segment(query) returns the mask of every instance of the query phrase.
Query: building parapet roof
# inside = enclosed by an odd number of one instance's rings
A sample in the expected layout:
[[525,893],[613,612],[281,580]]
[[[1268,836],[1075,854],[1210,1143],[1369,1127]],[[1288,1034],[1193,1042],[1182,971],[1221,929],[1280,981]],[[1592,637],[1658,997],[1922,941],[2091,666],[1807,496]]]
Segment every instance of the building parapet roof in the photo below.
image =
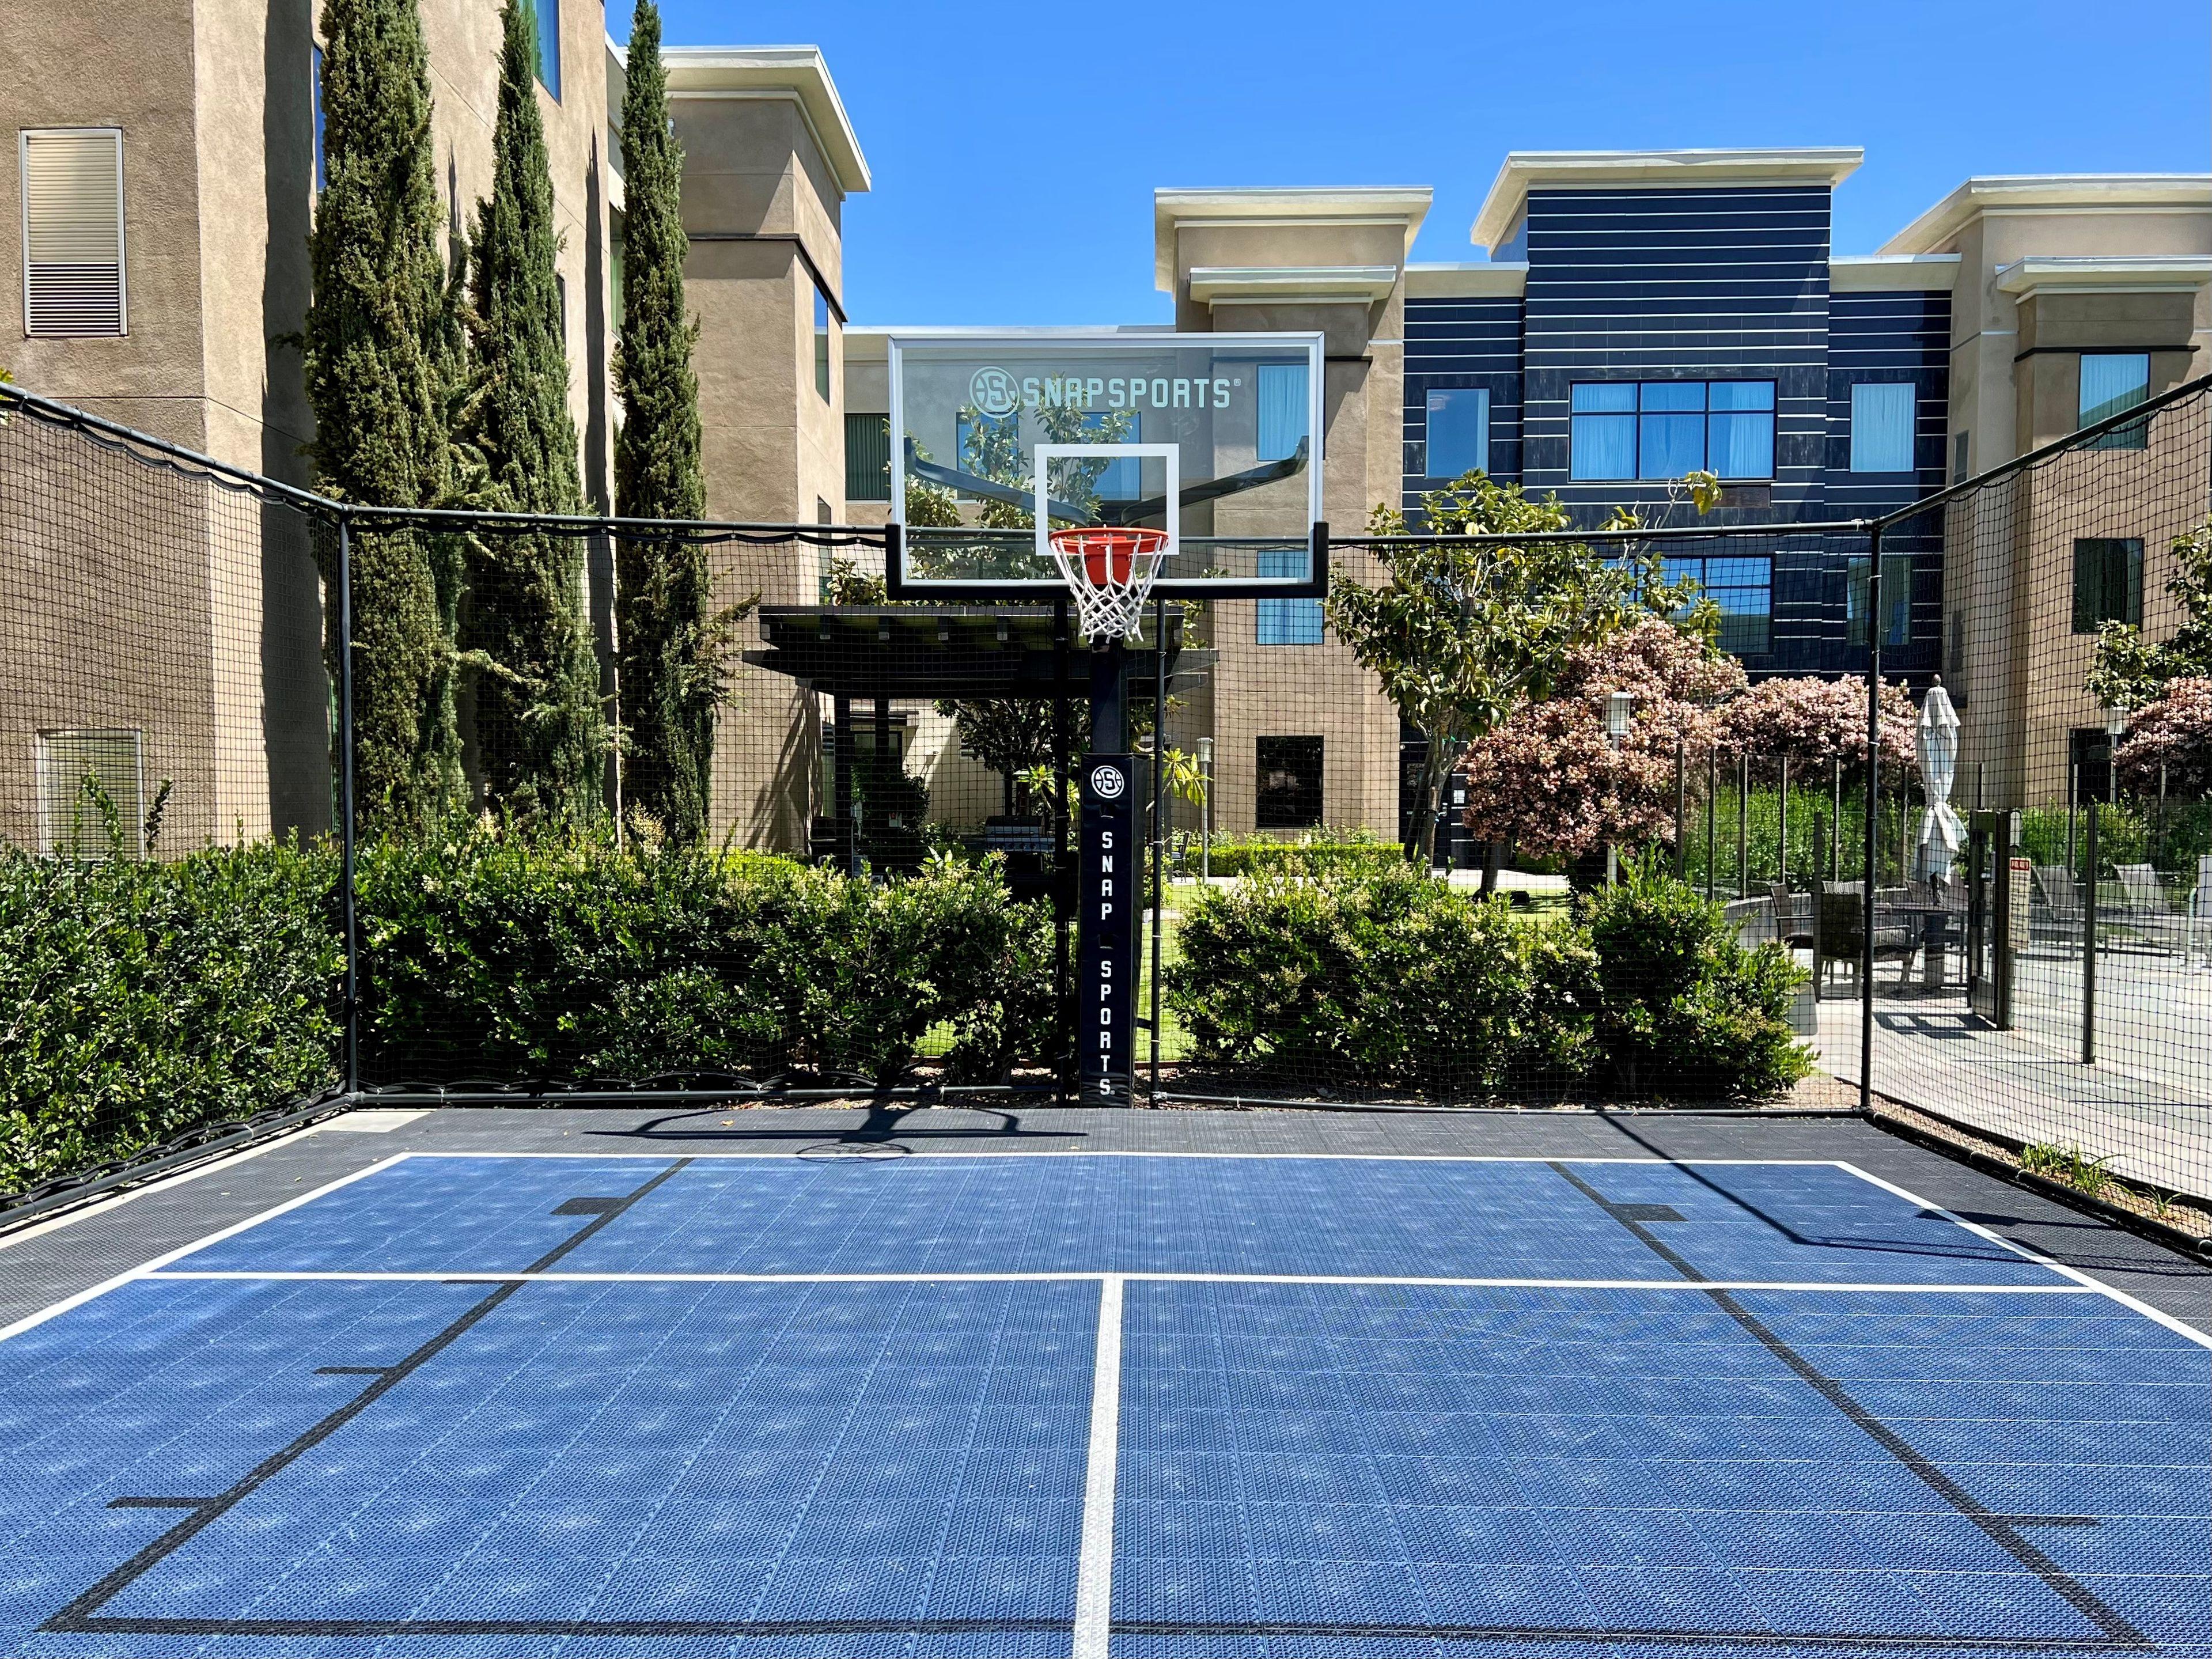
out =
[[1539,187],[1611,185],[1641,188],[1688,185],[1820,184],[1832,188],[1857,168],[1865,153],[1858,147],[1794,147],[1597,151],[1516,152],[1508,154],[1470,230],[1473,244],[1494,250],[1510,239],[1531,189]]
[[796,102],[840,189],[848,195],[870,191],[871,174],[820,48],[811,46],[670,47],[663,50],[672,100],[728,98],[789,98]]
[[1406,269],[1407,293],[1410,298],[1517,297],[1524,293],[1529,269],[1526,262],[1422,263],[1409,263]]
[[1401,224],[1404,228],[1404,246],[1408,253],[1433,198],[1426,186],[1161,188],[1155,191],[1156,285],[1160,291],[1173,292],[1175,283],[1174,233],[1178,225],[1228,224],[1256,225]]
[[1188,295],[1194,302],[1372,302],[1387,298],[1398,283],[1399,266],[1386,265],[1240,266],[1194,266],[1188,273]]
[[1834,257],[1830,263],[1831,292],[1950,291],[1955,289],[1961,265],[1960,255],[1948,253],[1910,255],[1886,254]]
[[2212,211],[2212,173],[2148,173],[1996,175],[1970,178],[1883,244],[1881,252],[1909,254],[1935,252],[1951,241],[1978,216],[2022,213],[2147,212]]
[[2154,293],[2193,292],[2212,283],[2212,255],[2158,255],[2151,256],[2029,256],[1999,270],[1996,280],[1999,289],[2022,300],[2037,293],[2055,290],[2076,293]]

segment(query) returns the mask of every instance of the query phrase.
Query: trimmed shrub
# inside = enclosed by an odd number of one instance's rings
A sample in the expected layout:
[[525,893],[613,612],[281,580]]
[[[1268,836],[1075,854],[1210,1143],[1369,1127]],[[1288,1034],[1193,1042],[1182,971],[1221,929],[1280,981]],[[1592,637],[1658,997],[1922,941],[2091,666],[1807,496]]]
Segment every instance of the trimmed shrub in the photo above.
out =
[[1510,1085],[1576,1077],[1586,1066],[1595,963],[1576,936],[1513,916],[1503,900],[1486,901],[1427,878],[1397,860],[1372,869],[1326,872],[1304,878],[1263,871],[1235,889],[1205,894],[1193,902],[1180,931],[1181,959],[1165,972],[1164,994],[1194,1040],[1198,1063],[1310,1079],[1314,1086],[1339,1089],[1383,1084],[1449,1096],[1489,1093]]
[[1692,888],[1662,874],[1656,858],[1629,867],[1620,884],[1585,900],[1583,921],[1596,952],[1599,993],[1596,1043],[1614,1085],[1628,1094],[1698,1098],[1756,1097],[1777,1093],[1811,1072],[1811,1060],[1787,1024],[1793,994],[1807,975],[1778,945],[1744,947],[1717,903],[1705,902]]
[[339,1081],[341,960],[336,916],[334,856],[284,844],[200,851],[173,863],[58,860],[0,848],[0,1192],[19,1190],[58,1175],[139,1152],[189,1130],[325,1092]]
[[1001,1073],[1019,1059],[1042,1058],[1051,1017],[1048,971],[1041,994],[1025,981],[1050,955],[1049,923],[1011,898],[995,867],[935,860],[916,877],[880,884],[771,858],[720,859],[670,847],[621,852],[595,842],[558,843],[476,831],[439,845],[387,845],[363,850],[363,1073],[373,1081],[523,1078],[558,1081],[733,1072],[763,1079],[792,1072],[887,1080],[908,1066],[924,1033],[942,1019],[956,1025],[955,1069],[965,1076]]
[[[1367,831],[1334,832],[1323,830],[1288,840],[1262,836],[1214,839],[1205,863],[1213,877],[1241,877],[1263,872],[1316,876],[1331,871],[1364,871],[1403,866],[1409,862],[1398,843],[1381,841]],[[1199,838],[1185,833],[1178,836],[1174,868],[1177,876],[1195,877],[1201,864]]]

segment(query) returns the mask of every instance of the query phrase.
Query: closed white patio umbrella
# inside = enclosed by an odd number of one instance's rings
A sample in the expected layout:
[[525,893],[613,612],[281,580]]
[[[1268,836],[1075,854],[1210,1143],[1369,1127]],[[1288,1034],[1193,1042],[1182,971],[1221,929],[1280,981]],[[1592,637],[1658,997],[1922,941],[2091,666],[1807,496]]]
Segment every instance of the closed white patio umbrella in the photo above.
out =
[[1965,844],[1965,825],[1948,803],[1958,764],[1960,722],[1948,694],[1938,680],[1923,700],[1917,727],[1917,759],[1925,801],[1919,828],[1917,863],[1923,878],[1949,880],[1954,859]]

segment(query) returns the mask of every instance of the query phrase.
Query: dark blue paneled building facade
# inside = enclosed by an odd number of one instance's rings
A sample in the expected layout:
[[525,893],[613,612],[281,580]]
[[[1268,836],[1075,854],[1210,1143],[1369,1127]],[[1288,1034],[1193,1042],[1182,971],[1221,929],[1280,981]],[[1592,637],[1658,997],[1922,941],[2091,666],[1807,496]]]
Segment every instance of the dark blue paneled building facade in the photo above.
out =
[[[1488,264],[1408,267],[1405,347],[1405,504],[1471,465],[1563,502],[1589,524],[1621,502],[1674,524],[1787,524],[1861,517],[1912,501],[1944,483],[1951,276],[1903,259],[1837,260],[1831,246],[1831,192],[1860,153],[1834,149],[1510,157],[1474,232],[1494,256]],[[1863,669],[1869,626],[1881,628],[1886,665],[1917,678],[1938,666],[1942,586],[1940,524],[1887,542],[1881,618],[1864,615],[1865,565],[1850,544],[1779,533],[1680,562],[1723,609],[1723,641],[1756,677]],[[1723,507],[1700,520],[1674,482],[1692,469],[1717,472],[1726,484]]]

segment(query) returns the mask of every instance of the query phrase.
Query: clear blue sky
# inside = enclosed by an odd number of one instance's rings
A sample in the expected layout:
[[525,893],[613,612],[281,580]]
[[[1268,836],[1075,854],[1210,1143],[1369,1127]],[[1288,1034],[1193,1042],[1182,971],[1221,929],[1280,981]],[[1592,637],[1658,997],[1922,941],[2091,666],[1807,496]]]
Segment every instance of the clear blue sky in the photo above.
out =
[[[2212,9],[2201,0],[1519,0],[1508,3],[1411,3],[1411,0],[1122,1],[1095,9],[1054,0],[661,0],[669,44],[818,44],[870,162],[874,190],[845,204],[846,308],[857,321],[927,324],[1158,322],[1170,314],[1152,279],[1152,191],[1157,185],[1430,185],[1436,198],[1413,257],[1431,261],[1476,258],[1467,229],[1507,150],[1768,144],[1863,145],[1868,161],[1836,198],[1838,252],[1867,252],[1971,173],[2212,169]],[[626,36],[630,0],[608,0],[610,27]]]

